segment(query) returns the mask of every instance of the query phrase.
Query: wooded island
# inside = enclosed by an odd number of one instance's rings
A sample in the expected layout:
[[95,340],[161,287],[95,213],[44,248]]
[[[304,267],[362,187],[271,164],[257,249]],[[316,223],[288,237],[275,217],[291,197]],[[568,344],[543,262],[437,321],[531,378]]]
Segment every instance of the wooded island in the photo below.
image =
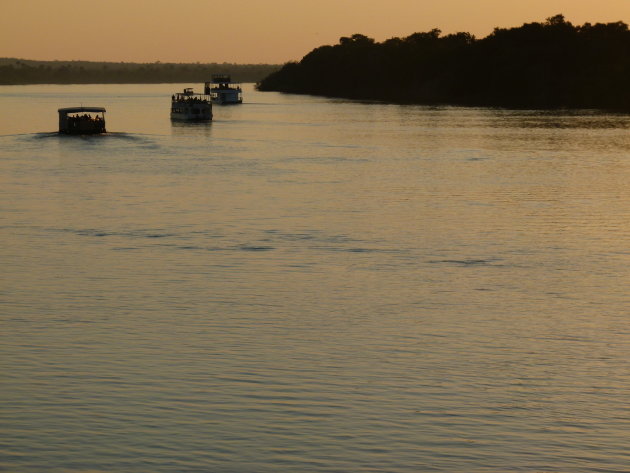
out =
[[528,108],[598,108],[630,111],[630,31],[624,22],[573,25],[561,15],[556,15],[541,23],[529,23],[513,28],[497,28],[485,38],[479,39],[468,33],[459,33],[442,36],[439,29],[413,34],[404,38],[392,38],[379,43],[361,34],[341,38],[338,44],[318,47],[305,56],[300,62],[290,62],[258,83],[259,90],[309,94],[355,99],[378,100],[397,103],[442,104]]

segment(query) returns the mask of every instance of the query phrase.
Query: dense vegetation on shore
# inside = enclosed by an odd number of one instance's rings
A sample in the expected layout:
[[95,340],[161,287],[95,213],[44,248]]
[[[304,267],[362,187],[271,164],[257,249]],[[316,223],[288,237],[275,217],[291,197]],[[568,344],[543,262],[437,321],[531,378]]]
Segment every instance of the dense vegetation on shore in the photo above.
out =
[[338,45],[317,47],[300,61],[288,63],[258,83],[259,90],[321,95],[348,98],[429,104],[446,104],[546,108],[564,107],[630,110],[630,31],[624,22],[574,26],[560,14],[539,23],[530,23],[514,28],[496,28],[493,33],[480,40],[468,33],[441,35],[440,29],[414,34],[404,38],[393,38],[380,43],[360,34],[341,38]]
[[38,61],[8,58],[0,58],[0,85],[27,84],[125,83],[173,83],[186,82],[199,83],[210,80],[212,74],[231,74],[233,80],[239,82],[257,82],[280,67],[279,65],[212,63],[208,64],[146,63],[122,63],[79,61]]

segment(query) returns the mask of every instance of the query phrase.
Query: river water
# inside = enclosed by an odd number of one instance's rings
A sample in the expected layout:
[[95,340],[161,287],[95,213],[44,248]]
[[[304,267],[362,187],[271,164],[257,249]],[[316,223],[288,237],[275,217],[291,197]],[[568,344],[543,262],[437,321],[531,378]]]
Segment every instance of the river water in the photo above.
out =
[[[630,470],[630,233],[630,116],[593,112],[552,112],[390,105],[258,92],[246,85],[243,106],[215,107],[212,124],[172,124],[168,117],[171,94],[191,85],[0,86],[0,471],[69,473],[284,472],[626,472]],[[56,108],[80,105],[107,107],[108,136],[58,137]]]

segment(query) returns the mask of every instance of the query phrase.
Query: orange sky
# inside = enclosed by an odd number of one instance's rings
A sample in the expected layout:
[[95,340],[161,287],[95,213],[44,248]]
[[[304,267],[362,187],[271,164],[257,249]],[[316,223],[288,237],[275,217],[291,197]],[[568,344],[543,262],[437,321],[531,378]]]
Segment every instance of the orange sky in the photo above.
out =
[[488,35],[495,26],[507,27],[520,25],[525,22],[538,21],[562,12],[572,23],[623,21],[630,24],[630,0],[250,0],[100,0],[0,0],[0,57],[13,57],[44,60],[84,60],[140,62],[198,62],[275,63],[297,60],[318,45],[337,43],[339,37],[360,33],[380,41],[438,27],[445,33],[467,31],[479,37]]

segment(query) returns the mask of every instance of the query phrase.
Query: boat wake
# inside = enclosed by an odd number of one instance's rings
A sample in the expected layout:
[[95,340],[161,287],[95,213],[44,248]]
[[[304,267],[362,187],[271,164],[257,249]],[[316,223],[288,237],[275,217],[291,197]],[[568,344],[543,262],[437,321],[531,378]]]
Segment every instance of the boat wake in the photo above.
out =
[[3,139],[5,137],[20,138],[30,140],[45,140],[49,139],[68,140],[74,140],[78,139],[87,140],[101,140],[105,139],[110,140],[124,140],[136,142],[143,142],[156,135],[144,134],[137,134],[122,132],[109,132],[100,134],[71,135],[55,132],[39,132],[37,133],[20,134],[6,135],[2,135]]

